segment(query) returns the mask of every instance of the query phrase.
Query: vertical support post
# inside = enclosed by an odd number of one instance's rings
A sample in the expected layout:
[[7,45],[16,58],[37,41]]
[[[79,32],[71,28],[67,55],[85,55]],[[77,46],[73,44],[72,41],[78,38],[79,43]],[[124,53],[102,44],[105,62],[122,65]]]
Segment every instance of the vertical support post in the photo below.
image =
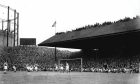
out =
[[4,26],[4,21],[2,19],[2,31]]
[[58,68],[60,68],[60,61],[62,60],[58,60]]
[[15,36],[16,32],[16,10],[14,10],[14,47],[15,45],[15,41],[16,39],[15,40],[16,34]]
[[19,44],[19,13],[17,13],[17,47]]
[[55,56],[55,63],[57,61],[56,54],[57,54],[56,51],[56,46],[55,48],[55,54],[54,52]]
[[[2,19],[2,31],[4,28],[4,21]],[[4,35],[3,39],[2,43],[3,41],[3,46],[4,44],[4,42],[5,32],[2,34]]]
[[83,67],[83,65],[82,67],[83,63],[83,59],[81,57],[81,73],[83,70],[82,71]]
[[9,44],[9,29],[10,31],[9,26],[9,7],[8,5],[8,9],[7,18],[7,48]]

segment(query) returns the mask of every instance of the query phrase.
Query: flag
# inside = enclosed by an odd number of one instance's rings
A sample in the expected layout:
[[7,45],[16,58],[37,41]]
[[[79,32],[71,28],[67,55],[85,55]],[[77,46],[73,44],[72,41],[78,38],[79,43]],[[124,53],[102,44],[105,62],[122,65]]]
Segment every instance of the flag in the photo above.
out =
[[56,21],[55,21],[52,26],[52,27],[56,27]]

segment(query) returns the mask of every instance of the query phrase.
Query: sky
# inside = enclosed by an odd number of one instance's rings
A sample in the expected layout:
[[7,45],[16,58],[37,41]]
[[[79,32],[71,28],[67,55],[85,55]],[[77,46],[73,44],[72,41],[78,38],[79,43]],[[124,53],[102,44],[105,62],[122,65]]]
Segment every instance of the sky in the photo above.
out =
[[136,15],[140,15],[140,0],[0,0],[0,4],[7,6],[9,6],[12,8],[17,10],[18,13],[19,11],[19,37],[22,38],[36,38],[37,40],[37,44],[38,44],[54,35],[55,33],[55,28],[51,26],[56,20],[56,32],[62,32],[74,30],[74,29],[82,27],[86,25],[91,25],[97,23],[95,22],[101,23],[105,21],[116,21],[122,18],[127,17],[135,17]]

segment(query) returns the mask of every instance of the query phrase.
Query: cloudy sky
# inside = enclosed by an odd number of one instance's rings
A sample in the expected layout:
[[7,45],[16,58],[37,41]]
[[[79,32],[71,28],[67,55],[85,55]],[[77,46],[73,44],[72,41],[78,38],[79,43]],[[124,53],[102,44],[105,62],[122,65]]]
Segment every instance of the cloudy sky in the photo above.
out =
[[19,12],[20,16],[19,25],[20,31],[20,38],[36,38],[37,40],[37,44],[49,38],[54,35],[55,31],[55,29],[51,27],[55,20],[57,22],[56,27],[56,31],[59,32],[63,32],[72,30],[89,24],[93,24],[97,22],[101,23],[105,21],[115,21],[125,17],[133,17],[137,15],[140,15],[140,0],[0,0],[0,4],[4,5],[9,6],[14,9],[15,9]]

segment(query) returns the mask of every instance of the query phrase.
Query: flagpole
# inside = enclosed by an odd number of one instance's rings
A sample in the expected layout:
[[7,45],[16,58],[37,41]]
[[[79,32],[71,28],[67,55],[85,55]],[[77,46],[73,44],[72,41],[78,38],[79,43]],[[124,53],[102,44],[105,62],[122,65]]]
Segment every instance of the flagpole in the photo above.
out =
[[[56,51],[56,44],[55,46],[54,53],[55,62],[57,61],[56,58],[57,60],[56,56],[57,52]],[[55,21],[52,26],[53,27],[55,27],[55,34],[54,37],[56,34],[56,21]]]
[[[56,45],[55,48],[55,63],[57,58],[56,57],[57,52],[56,54]],[[56,34],[56,25],[55,27],[55,36]]]
[[[57,57],[55,56],[57,56],[56,47],[55,45],[55,52],[54,50],[55,58],[55,63],[57,61]],[[54,28],[55,26],[55,36],[56,34],[56,20],[53,25]]]

